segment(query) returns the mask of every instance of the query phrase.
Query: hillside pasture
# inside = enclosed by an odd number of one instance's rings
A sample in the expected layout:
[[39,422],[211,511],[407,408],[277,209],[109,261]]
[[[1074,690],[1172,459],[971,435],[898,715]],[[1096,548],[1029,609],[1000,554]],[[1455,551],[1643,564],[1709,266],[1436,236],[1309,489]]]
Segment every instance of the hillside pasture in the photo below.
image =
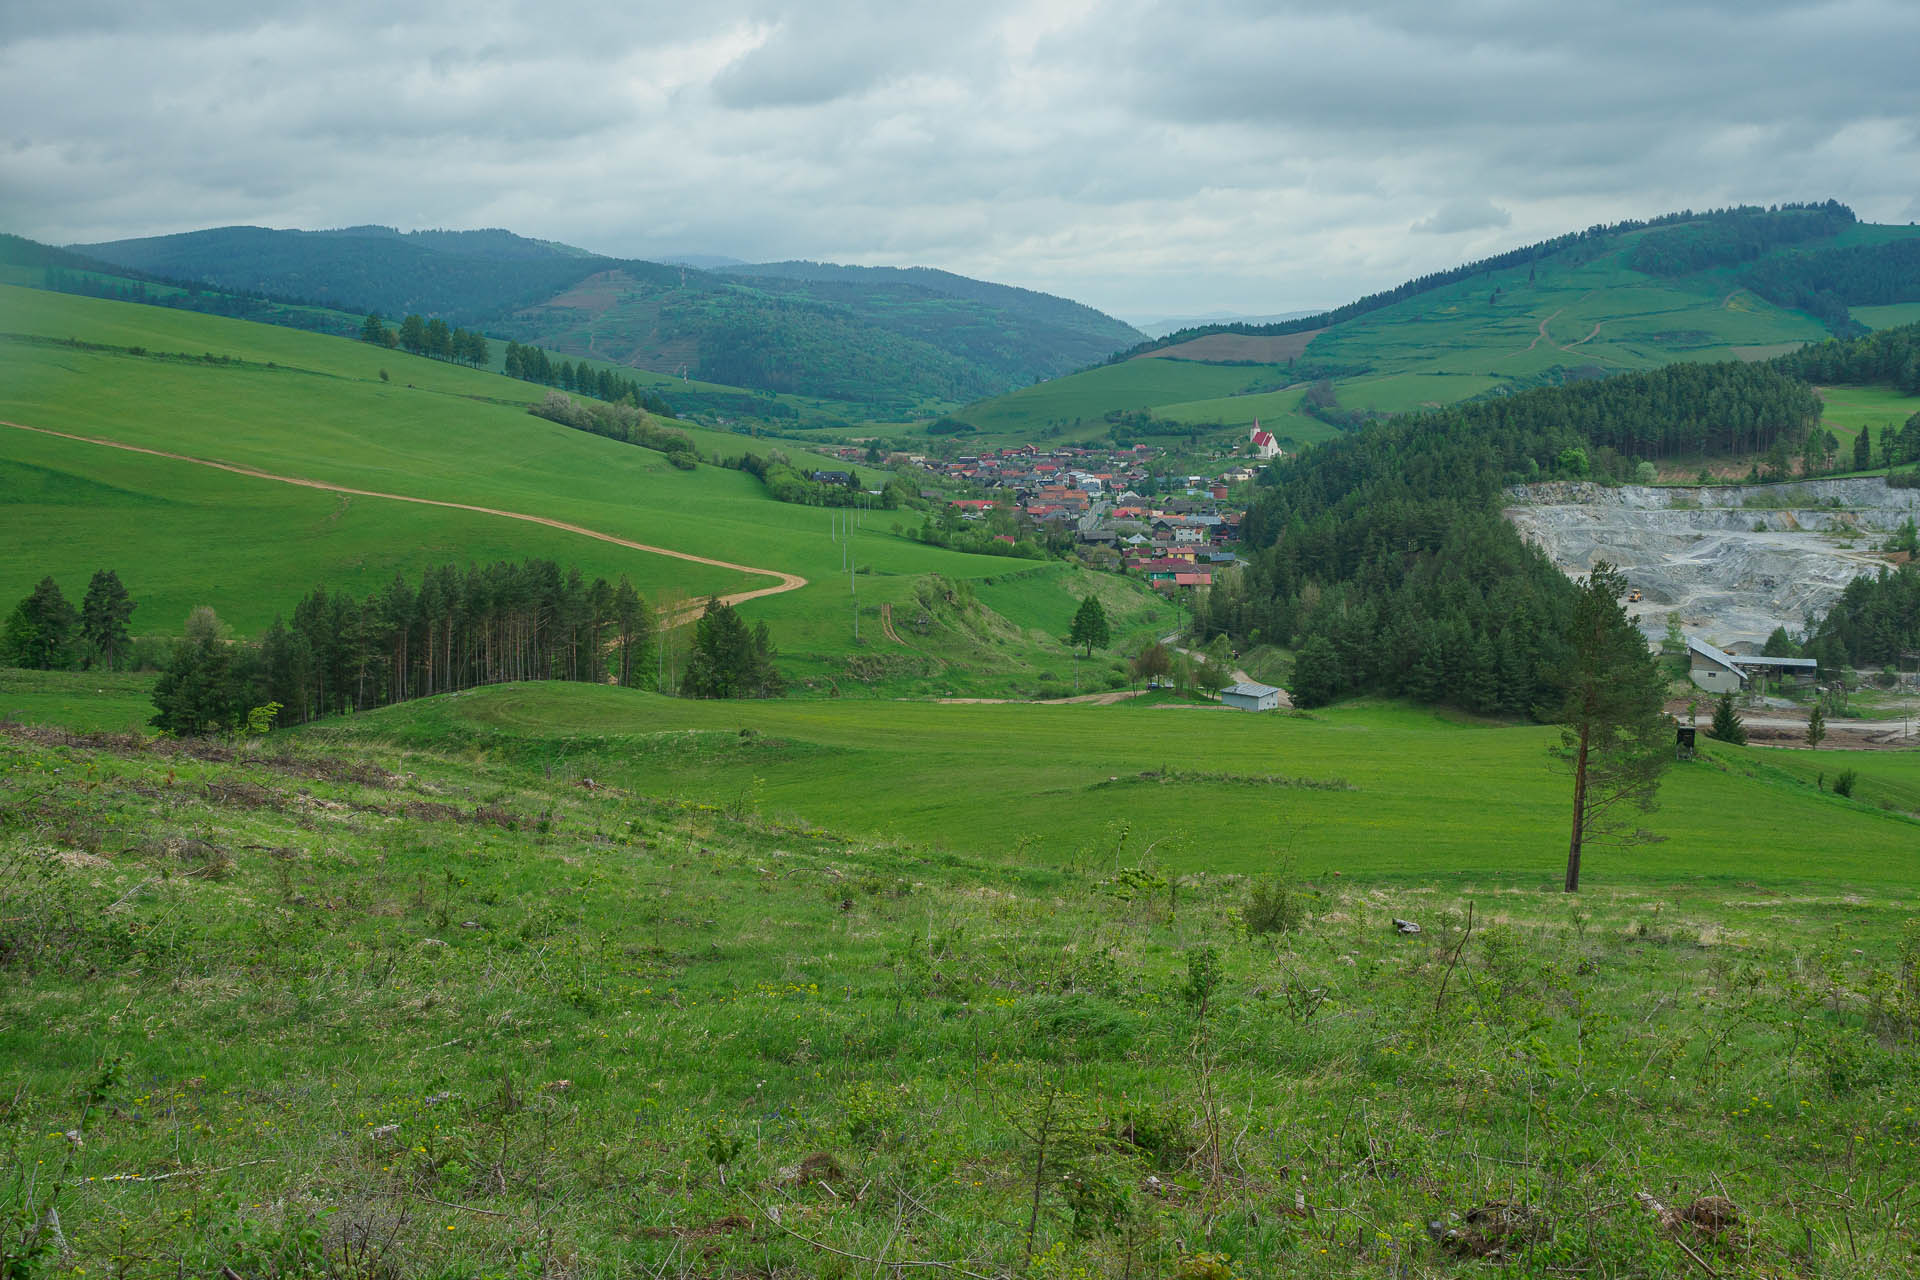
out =
[[1281,335],[1262,335],[1227,333],[1210,334],[1182,343],[1144,353],[1135,359],[1177,359],[1203,362],[1280,364],[1297,359],[1323,330],[1316,329]]
[[[1360,704],[1306,716],[1254,715],[1213,707],[765,703],[693,703],[617,689],[514,685],[418,703],[304,731],[325,742],[456,743],[461,749],[565,767],[643,793],[734,804],[744,795],[767,817],[925,843],[966,855],[1008,853],[1051,864],[1100,857],[1124,837],[1173,868],[1254,873],[1291,858],[1304,873],[1435,882],[1461,874],[1536,887],[1555,883],[1565,860],[1568,782],[1547,755],[1557,731],[1536,726],[1490,727],[1427,711]],[[1597,883],[1845,883],[1911,891],[1920,884],[1920,824],[1904,807],[1912,765],[1851,753],[1820,753],[1826,767],[1855,766],[1874,789],[1877,767],[1888,770],[1887,809],[1823,792],[1767,749],[1709,745],[1704,759],[1668,773],[1660,810],[1647,821],[1661,843],[1593,854],[1587,874]],[[1787,833],[1820,831],[1816,846]]]
[[[1057,795],[1048,823],[1092,826],[1073,866],[1038,865],[1019,841],[990,858],[769,820],[750,780],[720,804],[584,782],[592,756],[514,758],[506,742],[392,749],[368,740],[136,745],[0,728],[0,1057],[10,1068],[0,1141],[18,1175],[0,1184],[9,1246],[58,1213],[57,1276],[482,1277],[1013,1275],[1293,1278],[1716,1274],[1863,1280],[1906,1274],[1920,1240],[1904,1204],[1920,1144],[1910,1099],[1916,1024],[1911,887],[1694,878],[1595,882],[1573,899],[1535,873],[1378,882],[1324,873],[1265,883],[1180,869],[1142,826],[1105,821],[1085,795]],[[730,732],[671,734],[633,762],[805,752]],[[1826,852],[1803,838],[1804,875]]]

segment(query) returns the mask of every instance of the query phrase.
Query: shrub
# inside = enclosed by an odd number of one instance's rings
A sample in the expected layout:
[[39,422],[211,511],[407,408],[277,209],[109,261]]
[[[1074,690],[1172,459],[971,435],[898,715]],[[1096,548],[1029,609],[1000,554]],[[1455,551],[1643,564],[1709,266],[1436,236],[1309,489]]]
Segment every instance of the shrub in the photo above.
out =
[[1857,773],[1854,769],[1848,768],[1840,772],[1834,780],[1833,789],[1836,794],[1844,797],[1851,798],[1857,781]]
[[1278,873],[1257,878],[1249,885],[1247,900],[1241,909],[1242,920],[1250,935],[1260,935],[1294,932],[1307,921],[1307,904],[1290,874]]

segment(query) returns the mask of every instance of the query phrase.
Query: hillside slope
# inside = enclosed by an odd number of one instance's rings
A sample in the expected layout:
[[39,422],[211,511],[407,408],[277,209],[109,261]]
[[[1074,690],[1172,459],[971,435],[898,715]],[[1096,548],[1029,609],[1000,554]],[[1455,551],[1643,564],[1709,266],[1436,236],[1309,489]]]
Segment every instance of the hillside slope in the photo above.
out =
[[[1392,414],[1684,360],[1758,360],[1839,333],[1901,322],[1920,297],[1920,229],[1857,223],[1848,209],[1832,205],[1682,215],[1576,233],[1413,281],[1326,313],[1271,325],[1216,325],[1184,330],[1122,352],[1111,365],[1074,375],[1071,398],[1059,382],[1027,388],[958,411],[991,435],[1061,420],[1068,436],[1097,436],[1110,413],[1147,408],[1174,423],[1242,429],[1255,418],[1295,446],[1323,439],[1372,414]],[[1196,398],[1191,373],[1133,369],[1140,364],[1232,368],[1246,374],[1237,392]],[[1332,396],[1306,402],[1307,385],[1317,379]]]
[[[918,514],[864,511],[852,535],[850,575],[845,513],[775,502],[753,475],[708,465],[682,471],[661,453],[565,428],[525,412],[545,392],[532,384],[347,340],[170,310],[0,286],[0,421],[43,430],[0,429],[0,488],[15,552],[0,562],[0,600],[18,600],[49,572],[75,595],[95,568],[116,567],[143,608],[136,631],[175,635],[188,608],[210,603],[242,632],[255,632],[317,583],[364,594],[436,564],[540,556],[612,579],[625,572],[656,604],[766,586],[767,578],[662,557],[480,509],[537,516],[632,542],[807,578],[807,587],[744,606],[750,617],[772,623],[785,667],[823,692],[1032,692],[1043,671],[1067,679],[1071,657],[1055,632],[1060,606],[1097,589],[1122,635],[1171,627],[1177,617],[1141,585],[1058,565],[952,552],[891,533],[894,520],[918,524]],[[467,507],[462,511],[303,488],[196,464],[196,460]],[[702,457],[739,454],[746,438],[684,427]],[[883,605],[928,624],[910,643],[883,641]],[[995,597],[988,582],[1036,574],[1041,590]],[[183,455],[164,459],[42,433],[47,430]],[[789,448],[797,466],[842,465]]]
[[736,276],[607,256],[498,231],[402,233],[384,226],[308,231],[229,227],[72,248],[86,255],[153,276],[391,316],[417,313],[570,354],[758,390],[788,393],[906,412],[924,403],[956,403],[1083,367],[1140,338],[1129,326],[1071,301],[936,271],[824,267],[778,263]]

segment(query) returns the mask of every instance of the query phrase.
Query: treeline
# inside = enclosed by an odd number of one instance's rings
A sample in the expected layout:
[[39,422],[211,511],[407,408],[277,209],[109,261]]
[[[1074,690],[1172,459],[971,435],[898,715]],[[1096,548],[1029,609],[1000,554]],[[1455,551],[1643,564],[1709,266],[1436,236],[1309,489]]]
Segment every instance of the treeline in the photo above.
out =
[[1682,224],[1649,231],[1638,240],[1626,261],[1631,269],[1670,279],[1713,267],[1748,262],[1782,246],[1833,235],[1855,224],[1855,212],[1836,200],[1815,204],[1805,203],[1783,204],[1770,207],[1740,206],[1702,212]]
[[1524,542],[1499,510],[1504,486],[1539,476],[1597,474],[1625,480],[1642,458],[1692,450],[1756,449],[1806,438],[1819,410],[1808,389],[1772,367],[1731,364],[1675,366],[1377,422],[1271,466],[1241,528],[1249,565],[1221,578],[1196,608],[1195,629],[1201,642],[1224,633],[1243,643],[1273,642],[1296,649],[1293,697],[1305,706],[1366,690],[1500,714],[1528,714],[1558,701],[1574,587],[1544,555]]
[[589,396],[611,403],[623,401],[665,418],[675,416],[669,403],[656,392],[607,369],[595,369],[583,360],[577,365],[568,360],[555,361],[545,350],[509,340],[504,353],[504,371],[507,376]]
[[114,570],[101,569],[93,573],[79,608],[74,607],[53,577],[47,575],[8,614],[0,629],[0,658],[6,665],[37,670],[120,669],[134,656],[127,626],[137,606]]
[[535,416],[580,430],[665,453],[673,465],[684,470],[693,470],[699,462],[692,438],[682,431],[660,426],[651,420],[647,412],[629,402],[594,402],[584,405],[557,391],[549,391],[540,403],[530,406],[528,412]]
[[1756,264],[1743,273],[1742,281],[1752,291],[1777,305],[1808,311],[1845,338],[1864,330],[1850,315],[1850,307],[1920,301],[1920,239],[1906,238],[1887,243],[1782,254]]
[[267,295],[203,289],[192,284],[150,286],[142,280],[49,267],[44,270],[42,287],[48,291],[190,311],[341,336],[352,333],[350,319],[333,312]]
[[1778,368],[1761,363],[1678,363],[1653,370],[1535,390],[1440,411],[1441,418],[1457,415],[1498,432],[1529,433],[1555,421],[1597,450],[1606,448],[1628,459],[1664,459],[1677,456],[1764,453],[1778,442],[1797,450],[1821,418],[1821,403],[1810,387]]
[[362,599],[318,587],[295,605],[290,621],[278,617],[257,643],[228,641],[211,609],[197,610],[154,690],[156,727],[184,736],[233,729],[256,707],[279,703],[279,723],[290,724],[508,680],[574,680],[652,688],[655,682],[655,621],[652,610],[624,575],[616,585],[544,559],[429,570],[416,585],[397,575],[389,586]]
[[846,481],[821,481],[795,468],[785,453],[774,449],[766,457],[749,451],[740,456],[722,459],[721,465],[753,475],[763,483],[769,495],[778,501],[803,505],[827,507],[867,506],[890,510],[899,507],[910,492],[898,477],[890,477],[878,496],[870,494],[863,488],[857,472],[848,472]]
[[490,347],[485,337],[476,331],[453,327],[438,316],[428,320],[417,314],[408,314],[397,331],[387,327],[378,311],[366,314],[359,334],[360,340],[390,349],[397,347],[409,353],[466,365],[477,369],[486,367],[491,361]]
[[1818,660],[1823,670],[1897,664],[1920,650],[1920,572],[1911,561],[1895,570],[1855,578],[1842,592],[1804,644],[1803,653]]
[[1880,330],[1850,339],[1825,341],[1775,358],[1771,364],[1785,374],[1814,383],[1888,383],[1907,394],[1920,394],[1920,324]]
[[[1264,325],[1233,323],[1196,326],[1116,352],[1105,363],[1118,363],[1144,353],[1216,333],[1228,333],[1267,336],[1304,332],[1337,324],[1481,274],[1534,263],[1571,249],[1585,247],[1598,254],[1607,243],[1623,233],[1691,221],[1703,216],[1687,210],[1644,220],[1626,220],[1612,224],[1600,224],[1449,269],[1412,279],[1390,290],[1366,296],[1344,306],[1312,316]],[[1851,219],[1851,211],[1837,205]]]

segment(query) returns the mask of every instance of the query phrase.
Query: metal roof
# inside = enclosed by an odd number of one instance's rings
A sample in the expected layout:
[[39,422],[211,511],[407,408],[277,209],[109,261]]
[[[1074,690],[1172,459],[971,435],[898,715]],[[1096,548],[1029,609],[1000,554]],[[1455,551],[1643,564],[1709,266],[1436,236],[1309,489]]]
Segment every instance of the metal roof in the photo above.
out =
[[1257,699],[1280,693],[1281,689],[1252,682],[1242,682],[1228,686],[1221,691],[1223,695],[1237,695]]
[[1769,657],[1757,655],[1736,655],[1732,661],[1741,666],[1755,666],[1784,667],[1800,669],[1813,669],[1818,667],[1817,660],[1809,658],[1777,657]]
[[1699,654],[1730,669],[1738,670],[1737,660],[1730,655],[1707,643],[1696,638],[1689,637],[1687,643],[1689,650]]

